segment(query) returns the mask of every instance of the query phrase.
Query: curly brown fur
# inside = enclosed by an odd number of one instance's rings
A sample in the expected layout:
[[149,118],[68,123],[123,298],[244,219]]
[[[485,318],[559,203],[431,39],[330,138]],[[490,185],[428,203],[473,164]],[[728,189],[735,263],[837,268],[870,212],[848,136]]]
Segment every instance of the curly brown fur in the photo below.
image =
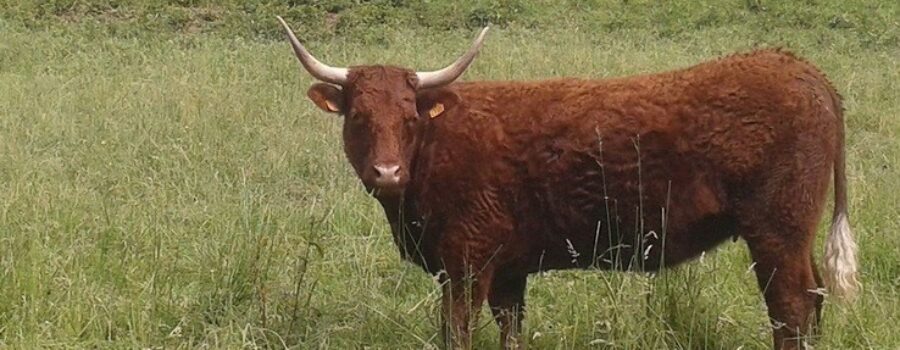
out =
[[[835,217],[846,216],[842,108],[838,94],[820,70],[786,50],[769,49],[733,55],[670,72],[602,80],[564,79],[524,82],[470,82],[417,91],[409,70],[376,65],[351,69],[351,84],[338,91],[315,85],[310,94],[320,107],[325,96],[340,102],[341,113],[349,115],[344,131],[346,154],[363,181],[383,205],[402,254],[431,273],[442,275],[446,282],[445,308],[450,334],[457,346],[468,346],[471,315],[487,300],[502,328],[504,346],[516,347],[524,309],[525,276],[541,270],[592,267],[617,270],[654,270],[688,261],[731,237],[742,236],[750,249],[772,321],[781,326],[774,330],[774,346],[780,349],[796,349],[822,305],[820,297],[810,292],[823,286],[811,257],[816,226],[823,211],[832,170],[835,175]],[[383,159],[400,162],[405,175],[400,188],[383,189],[373,182],[372,165]]]

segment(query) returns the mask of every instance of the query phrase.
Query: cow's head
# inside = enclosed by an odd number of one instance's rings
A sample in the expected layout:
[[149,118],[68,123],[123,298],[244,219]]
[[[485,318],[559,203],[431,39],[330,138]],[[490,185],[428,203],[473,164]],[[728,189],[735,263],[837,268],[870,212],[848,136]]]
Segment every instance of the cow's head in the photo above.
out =
[[302,66],[314,77],[324,83],[315,83],[308,91],[308,97],[322,110],[344,116],[343,136],[345,153],[364,185],[378,196],[393,196],[402,193],[409,181],[411,165],[425,122],[455,105],[458,97],[451,92],[435,88],[450,84],[462,74],[477,55],[488,28],[483,29],[468,51],[449,66],[440,70],[429,72],[417,72],[409,69],[379,65],[344,68],[331,67],[320,62],[305,49],[282,18],[278,17]]

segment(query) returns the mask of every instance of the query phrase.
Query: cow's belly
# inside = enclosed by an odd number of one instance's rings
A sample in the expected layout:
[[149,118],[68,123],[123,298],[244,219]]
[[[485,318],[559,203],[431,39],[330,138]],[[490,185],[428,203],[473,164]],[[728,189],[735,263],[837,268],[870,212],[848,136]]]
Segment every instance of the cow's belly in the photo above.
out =
[[520,235],[531,237],[529,260],[527,263],[531,271],[553,269],[595,267],[609,269],[632,270],[655,270],[661,267],[674,265],[697,256],[735,234],[735,222],[729,214],[724,187],[697,163],[692,168],[687,160],[671,156],[660,159],[647,158],[639,165],[634,162],[608,163],[600,167],[593,157],[582,156],[559,160],[568,164],[545,177],[526,185],[526,207],[519,211],[524,217],[520,217]]

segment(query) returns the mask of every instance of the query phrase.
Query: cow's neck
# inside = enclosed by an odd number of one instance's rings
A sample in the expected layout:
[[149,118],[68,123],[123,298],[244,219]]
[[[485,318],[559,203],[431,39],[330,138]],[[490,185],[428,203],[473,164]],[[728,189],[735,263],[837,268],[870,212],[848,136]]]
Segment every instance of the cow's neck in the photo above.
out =
[[426,227],[425,221],[418,211],[414,198],[408,194],[401,197],[379,197],[378,199],[384,210],[390,225],[393,238],[402,258],[418,265],[428,272],[435,273],[440,270],[437,259],[433,257],[433,248],[430,243],[434,241],[425,235]]
[[401,221],[404,201],[400,194],[397,196],[393,196],[377,197],[377,199],[382,206],[384,210],[389,222],[393,230],[393,226]]

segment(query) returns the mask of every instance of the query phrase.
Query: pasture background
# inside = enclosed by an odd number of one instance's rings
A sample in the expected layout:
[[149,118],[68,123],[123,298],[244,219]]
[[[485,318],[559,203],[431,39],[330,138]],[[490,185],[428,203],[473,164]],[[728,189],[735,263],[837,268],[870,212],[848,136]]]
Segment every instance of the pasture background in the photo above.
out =
[[[27,1],[0,0],[0,347],[153,348],[279,348],[388,349],[429,348],[438,343],[438,288],[425,273],[400,260],[379,206],[364,193],[343,157],[339,134],[341,120],[316,109],[304,96],[312,79],[299,69],[273,15],[283,15],[314,54],[333,65],[389,63],[425,70],[444,66],[466,48],[481,24],[494,23],[482,53],[462,79],[534,79],[560,76],[609,77],[674,69],[752,47],[785,46],[815,63],[832,79],[845,100],[852,225],[858,238],[864,293],[853,308],[826,301],[823,334],[818,349],[900,348],[900,208],[900,1],[845,2],[841,0],[673,2],[635,1],[368,1],[354,0],[222,2],[206,1],[69,0]],[[695,262],[657,276],[581,271],[554,272],[529,279],[526,331],[534,349],[721,348],[763,349],[771,345],[769,326],[743,242],[729,243]],[[486,316],[475,341],[478,347],[496,348],[498,330]],[[826,219],[815,252],[820,256]]]

